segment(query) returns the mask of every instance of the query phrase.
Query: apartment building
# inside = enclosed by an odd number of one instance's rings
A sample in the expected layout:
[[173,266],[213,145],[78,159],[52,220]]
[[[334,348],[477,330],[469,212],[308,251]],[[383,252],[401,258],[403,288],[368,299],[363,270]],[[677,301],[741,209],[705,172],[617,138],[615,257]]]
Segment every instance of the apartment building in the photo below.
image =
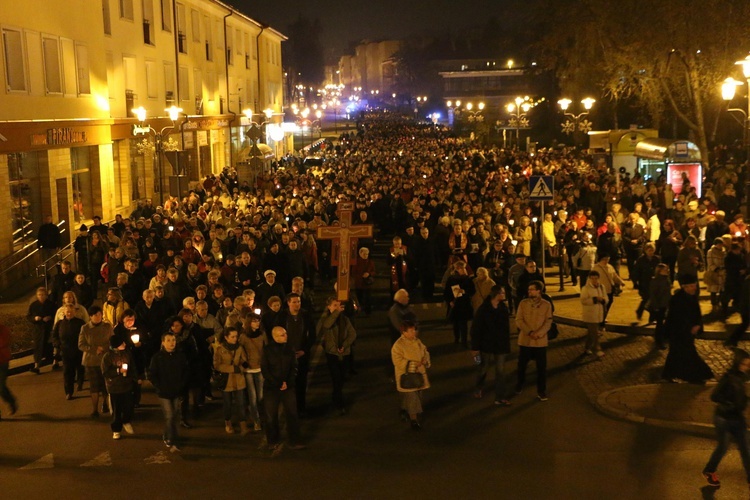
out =
[[[0,91],[0,184],[9,185],[8,191],[0,190],[0,259],[11,254],[33,238],[45,215],[67,222],[65,241],[69,241],[74,229],[98,215],[107,221],[117,213],[128,213],[136,200],[152,197],[156,204],[170,192],[170,177],[181,174],[183,190],[190,182],[234,164],[249,121],[241,112],[247,108],[258,114],[267,109],[283,112],[281,45],[286,36],[217,0],[67,0],[61,3],[44,0],[0,0],[1,64],[5,89]],[[161,151],[180,150],[178,168]],[[146,114],[142,123],[132,110],[142,107]],[[172,120],[166,110],[173,107],[182,109]]]

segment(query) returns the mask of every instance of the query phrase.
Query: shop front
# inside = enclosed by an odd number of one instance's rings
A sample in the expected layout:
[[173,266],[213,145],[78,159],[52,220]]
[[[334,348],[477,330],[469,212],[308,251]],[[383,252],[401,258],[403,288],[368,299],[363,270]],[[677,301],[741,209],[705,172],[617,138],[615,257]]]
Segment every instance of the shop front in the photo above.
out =
[[103,192],[109,192],[113,181],[110,121],[74,120],[76,121],[0,122],[0,182],[9,187],[0,193],[0,258],[23,248],[35,239],[39,228],[46,216],[51,215],[54,222],[66,221],[61,227],[63,231],[63,245],[71,241],[78,226],[83,223],[89,223],[95,214],[105,218],[112,213],[114,198],[101,197]]
[[638,171],[644,180],[655,179],[664,175],[675,193],[682,193],[684,183],[688,183],[696,189],[696,193],[699,198],[702,192],[702,179],[703,175],[701,154],[698,146],[690,141],[654,138],[649,138],[641,141],[636,144],[634,155],[638,162]]

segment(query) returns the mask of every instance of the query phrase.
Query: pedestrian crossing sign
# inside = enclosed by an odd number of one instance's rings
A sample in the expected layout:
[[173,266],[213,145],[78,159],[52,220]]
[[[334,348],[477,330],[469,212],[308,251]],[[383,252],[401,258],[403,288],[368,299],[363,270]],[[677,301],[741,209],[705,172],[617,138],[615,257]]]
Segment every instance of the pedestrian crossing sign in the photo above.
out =
[[553,176],[536,176],[529,176],[529,182],[530,194],[529,198],[532,200],[553,200],[554,188]]

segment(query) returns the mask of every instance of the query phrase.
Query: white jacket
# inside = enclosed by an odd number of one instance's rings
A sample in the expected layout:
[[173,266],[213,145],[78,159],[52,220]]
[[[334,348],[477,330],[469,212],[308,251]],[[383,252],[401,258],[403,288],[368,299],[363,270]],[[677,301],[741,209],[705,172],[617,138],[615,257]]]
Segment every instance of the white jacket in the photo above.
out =
[[[587,323],[600,323],[604,321],[604,314],[605,306],[608,301],[608,296],[603,286],[599,283],[595,288],[590,281],[581,289],[580,299],[582,304],[582,320]],[[604,300],[603,304],[599,302],[594,303],[593,299],[597,297]]]

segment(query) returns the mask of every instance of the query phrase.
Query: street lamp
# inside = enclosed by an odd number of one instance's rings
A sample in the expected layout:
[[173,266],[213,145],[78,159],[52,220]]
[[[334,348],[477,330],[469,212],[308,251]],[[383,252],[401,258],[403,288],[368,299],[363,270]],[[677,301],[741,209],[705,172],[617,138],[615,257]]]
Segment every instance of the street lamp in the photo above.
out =
[[[747,110],[739,108],[731,108],[727,110],[730,112],[737,112],[743,115],[743,143],[746,153],[746,161],[750,159],[750,69],[750,55],[744,59],[736,62],[735,64],[741,66],[743,74],[746,80],[748,87],[748,95]],[[743,83],[734,79],[729,76],[722,85],[722,98],[728,102],[734,98],[737,87],[743,85]]]
[[138,149],[143,153],[149,150],[154,153],[154,158],[157,163],[157,169],[159,180],[159,189],[160,205],[164,206],[163,185],[162,160],[162,155],[164,151],[175,151],[179,149],[177,142],[170,138],[165,144],[163,140],[167,131],[174,130],[176,125],[175,123],[184,109],[174,106],[165,109],[172,123],[164,127],[158,131],[149,125],[145,123],[147,116],[147,110],[142,106],[131,110],[139,121],[140,125],[133,124],[133,136],[151,134],[154,139],[154,147],[151,146],[146,139],[138,145]]
[[519,96],[515,98],[513,102],[506,105],[506,109],[511,116],[511,118],[508,122],[510,126],[516,130],[516,149],[519,149],[520,135],[520,128],[529,128],[530,123],[527,117],[528,111],[536,105],[529,96],[521,97]]
[[[741,66],[743,75],[748,86],[747,105],[747,110],[739,108],[729,108],[728,112],[737,112],[743,115],[743,144],[746,156],[745,159],[746,167],[750,159],[750,55],[744,59],[736,62],[735,64]],[[722,98],[728,102],[732,100],[737,87],[743,84],[730,77],[725,80],[722,86]],[[747,179],[745,185],[746,215],[750,213],[750,197],[750,179]]]
[[[263,161],[261,160],[262,154],[258,146],[258,142],[263,136],[261,128],[270,122],[275,111],[269,107],[264,110],[262,114],[254,114],[251,108],[247,108],[242,111],[250,122],[250,126],[245,132],[246,138],[252,141],[251,154],[253,181],[253,185],[256,185],[257,175],[257,170],[263,165]],[[253,116],[260,116],[266,118],[259,123],[253,120]]]
[[564,133],[569,135],[573,133],[577,130],[585,134],[592,130],[592,124],[588,119],[584,119],[589,113],[596,101],[595,99],[588,97],[580,101],[586,111],[576,114],[567,111],[572,103],[572,100],[565,98],[558,100],[558,104],[565,115],[573,120],[566,120],[566,122],[562,124],[562,130]]

